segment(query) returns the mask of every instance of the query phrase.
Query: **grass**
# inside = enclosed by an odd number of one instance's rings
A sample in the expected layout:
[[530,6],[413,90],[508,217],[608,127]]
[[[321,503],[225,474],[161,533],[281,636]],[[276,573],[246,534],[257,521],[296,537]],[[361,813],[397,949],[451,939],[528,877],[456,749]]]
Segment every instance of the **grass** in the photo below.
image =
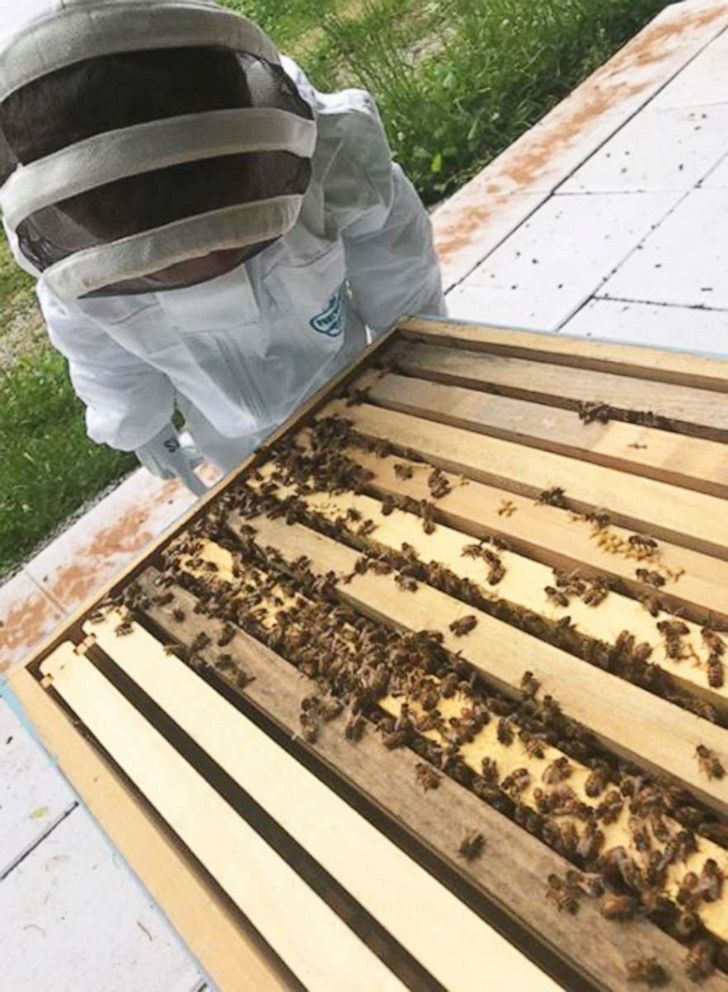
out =
[[[377,98],[393,149],[428,205],[451,193],[526,130],[665,6],[666,0],[431,0],[226,0],[226,5],[258,21],[273,36],[280,48],[298,59],[315,84],[325,90],[350,85],[368,88]],[[0,244],[0,577],[18,565],[73,512],[133,466],[133,459],[90,443],[85,436],[82,405],[74,398],[62,361],[42,339],[42,323],[33,299],[32,281],[14,266],[5,244]]]

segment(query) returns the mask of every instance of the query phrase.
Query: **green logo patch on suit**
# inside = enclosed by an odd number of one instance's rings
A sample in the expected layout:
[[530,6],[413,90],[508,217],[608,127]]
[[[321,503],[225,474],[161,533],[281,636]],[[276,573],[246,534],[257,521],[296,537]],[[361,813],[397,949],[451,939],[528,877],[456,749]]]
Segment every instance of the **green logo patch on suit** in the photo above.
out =
[[330,337],[337,337],[342,333],[343,327],[344,296],[342,287],[331,298],[322,312],[317,315],[310,321],[310,325],[315,331]]

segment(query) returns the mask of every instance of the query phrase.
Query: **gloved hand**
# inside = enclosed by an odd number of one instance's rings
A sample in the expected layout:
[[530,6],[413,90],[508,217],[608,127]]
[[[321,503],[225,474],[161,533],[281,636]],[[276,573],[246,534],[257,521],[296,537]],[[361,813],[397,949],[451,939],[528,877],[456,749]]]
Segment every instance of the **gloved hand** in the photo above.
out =
[[169,424],[152,439],[136,451],[137,458],[146,469],[159,478],[167,480],[178,477],[195,496],[202,496],[208,489],[193,471],[205,460],[189,434],[179,434],[173,425]]

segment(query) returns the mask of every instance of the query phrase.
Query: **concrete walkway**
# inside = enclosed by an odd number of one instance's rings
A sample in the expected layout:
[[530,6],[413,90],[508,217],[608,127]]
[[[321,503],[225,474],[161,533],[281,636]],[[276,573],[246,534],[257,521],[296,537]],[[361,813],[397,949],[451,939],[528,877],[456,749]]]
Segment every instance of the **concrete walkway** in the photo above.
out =
[[[435,223],[452,316],[467,320],[728,355],[728,0],[693,0],[668,8],[650,27],[437,212]],[[193,992],[204,986],[204,975],[41,751],[14,711],[11,700],[0,701],[0,988],[9,992],[35,992],[51,983],[55,992],[88,989],[92,992]],[[16,662],[187,509],[192,499],[174,483],[160,483],[140,470],[0,589],[0,673]]]

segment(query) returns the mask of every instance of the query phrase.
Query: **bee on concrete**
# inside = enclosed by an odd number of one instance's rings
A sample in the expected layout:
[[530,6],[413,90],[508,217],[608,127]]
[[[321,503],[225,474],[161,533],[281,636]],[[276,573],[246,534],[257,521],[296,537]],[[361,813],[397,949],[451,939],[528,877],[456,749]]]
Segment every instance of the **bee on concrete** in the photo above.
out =
[[669,976],[665,969],[655,957],[644,956],[628,961],[626,965],[628,982],[641,983],[650,988],[657,988],[665,986],[670,981]]
[[458,849],[458,854],[466,860],[471,861],[475,860],[481,856],[485,847],[485,839],[482,833],[474,830],[470,830],[466,834],[461,843]]
[[690,948],[685,960],[686,973],[692,981],[699,982],[709,977],[713,972],[718,949],[714,941],[706,938],[698,941]]
[[725,774],[725,770],[721,761],[717,755],[705,745],[698,745],[696,749],[696,754],[700,769],[705,776],[710,779],[722,779]]
[[542,775],[542,779],[546,785],[555,785],[565,781],[572,775],[573,767],[567,757],[561,756],[548,765]]
[[440,775],[433,769],[431,765],[420,762],[415,767],[415,771],[417,784],[421,786],[425,792],[438,788],[440,784]]

